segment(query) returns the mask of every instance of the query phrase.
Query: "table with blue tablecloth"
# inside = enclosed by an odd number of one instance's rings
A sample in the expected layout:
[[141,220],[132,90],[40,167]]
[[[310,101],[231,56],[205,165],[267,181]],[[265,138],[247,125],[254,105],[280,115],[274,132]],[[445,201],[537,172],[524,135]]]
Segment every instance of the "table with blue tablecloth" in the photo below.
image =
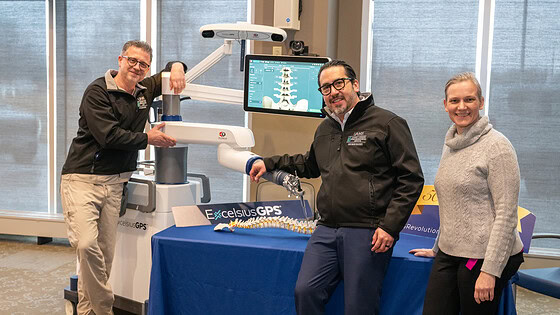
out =
[[[294,297],[293,293],[304,252],[309,236],[281,229],[238,229],[234,232],[214,232],[212,226],[180,227],[173,226],[154,235],[152,239],[152,266],[148,310],[150,315],[173,314],[295,314]],[[425,291],[433,259],[416,257],[407,252],[413,248],[431,248],[435,239],[401,233],[400,239],[396,244],[383,287],[381,306],[381,314],[421,314]],[[343,314],[343,291],[339,285],[327,307],[327,314]],[[516,314],[511,287],[507,287],[502,298],[501,314]]]

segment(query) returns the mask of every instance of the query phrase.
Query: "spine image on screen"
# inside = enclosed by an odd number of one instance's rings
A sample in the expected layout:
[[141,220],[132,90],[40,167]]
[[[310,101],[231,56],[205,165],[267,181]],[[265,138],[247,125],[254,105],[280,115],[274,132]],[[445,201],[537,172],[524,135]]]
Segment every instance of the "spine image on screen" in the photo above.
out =
[[289,67],[282,67],[281,74],[276,78],[280,79],[276,83],[280,86],[273,89],[280,93],[274,95],[278,100],[276,103],[271,97],[267,96],[263,96],[263,107],[266,108],[285,110],[308,111],[308,100],[304,99],[298,100],[296,104],[292,104],[292,99],[297,98],[297,94],[292,94],[298,91],[292,88],[293,84],[291,83],[292,77],[291,75],[292,71]]
[[244,95],[243,107],[245,111],[254,112],[323,118],[325,117],[322,109],[324,104],[322,95],[318,90],[318,75],[322,66],[330,60],[326,57],[258,55],[245,55],[244,76]]

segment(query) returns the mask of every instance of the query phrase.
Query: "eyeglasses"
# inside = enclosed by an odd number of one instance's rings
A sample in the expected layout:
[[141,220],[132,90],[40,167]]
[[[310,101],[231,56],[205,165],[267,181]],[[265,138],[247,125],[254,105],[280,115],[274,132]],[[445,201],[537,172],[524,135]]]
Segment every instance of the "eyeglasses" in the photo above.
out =
[[139,64],[140,69],[145,70],[149,68],[150,66],[150,65],[133,57],[125,56],[120,56],[123,58],[127,59],[129,66],[132,67],[136,66],[136,64]]
[[331,92],[331,87],[333,87],[337,90],[339,91],[343,89],[344,88],[346,83],[344,82],[347,80],[352,81],[352,79],[350,78],[340,78],[329,84],[326,84],[318,88],[318,89],[323,96],[328,96]]

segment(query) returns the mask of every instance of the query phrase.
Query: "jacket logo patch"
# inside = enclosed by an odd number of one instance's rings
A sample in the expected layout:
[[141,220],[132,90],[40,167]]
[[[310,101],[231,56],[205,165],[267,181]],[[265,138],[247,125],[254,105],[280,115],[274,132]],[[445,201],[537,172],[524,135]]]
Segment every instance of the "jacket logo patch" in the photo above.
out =
[[362,146],[366,143],[367,137],[363,131],[357,131],[359,132],[355,132],[353,135],[348,137],[347,140],[347,144],[350,146]]
[[138,97],[137,101],[137,105],[138,109],[143,109],[147,108],[147,102],[143,95],[139,97]]

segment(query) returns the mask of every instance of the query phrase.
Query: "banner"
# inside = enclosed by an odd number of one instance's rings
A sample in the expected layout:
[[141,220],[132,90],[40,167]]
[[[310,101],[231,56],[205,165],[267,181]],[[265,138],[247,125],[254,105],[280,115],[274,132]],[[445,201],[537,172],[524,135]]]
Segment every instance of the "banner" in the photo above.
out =
[[[433,185],[425,185],[409,219],[402,231],[404,233],[436,238],[439,230],[439,205],[436,192]],[[524,245],[523,251],[527,253],[529,249],[536,218],[530,211],[522,207],[518,207],[518,223],[517,230]]]
[[237,219],[245,221],[250,218],[261,217],[266,217],[285,216],[296,219],[313,218],[313,212],[307,200],[304,200],[305,204],[305,210],[300,200],[284,200],[280,201],[269,201],[257,202],[235,203],[211,204],[206,204],[187,206],[172,207],[175,222],[177,227],[188,226],[228,223]]

